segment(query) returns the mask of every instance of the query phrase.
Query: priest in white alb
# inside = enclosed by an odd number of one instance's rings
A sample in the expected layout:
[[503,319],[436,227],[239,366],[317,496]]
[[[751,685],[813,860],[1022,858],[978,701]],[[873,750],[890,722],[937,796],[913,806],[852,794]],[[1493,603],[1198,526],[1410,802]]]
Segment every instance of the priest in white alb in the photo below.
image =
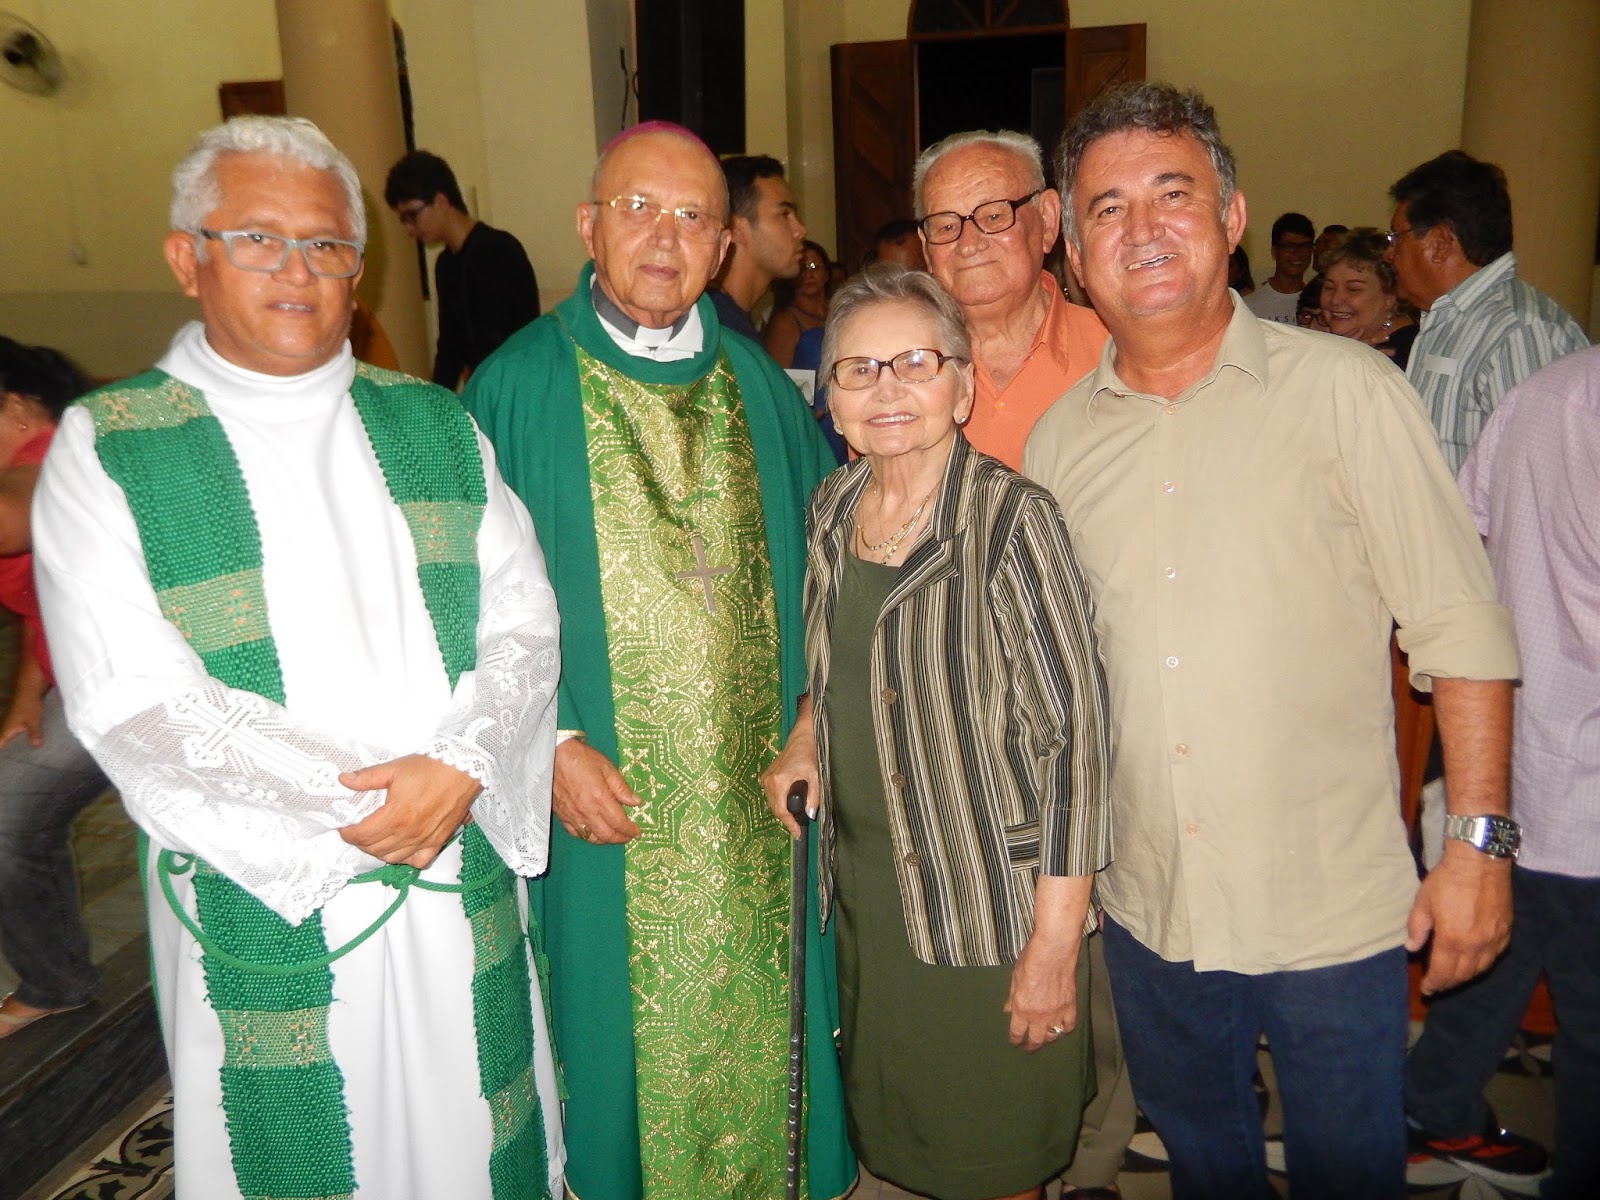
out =
[[176,1172],[182,1194],[198,1197],[380,1197],[384,1200],[531,1200],[560,1194],[565,1152],[537,950],[520,881],[546,865],[559,646],[555,602],[526,510],[500,481],[490,447],[448,391],[354,362],[346,339],[366,228],[360,186],[350,164],[309,121],[243,117],[207,132],[176,169],[167,261],[203,319],[182,329],[154,370],[95,392],[66,414],[41,476],[34,509],[38,586],[70,725],[112,778],[142,833],[156,991],[175,1094]]

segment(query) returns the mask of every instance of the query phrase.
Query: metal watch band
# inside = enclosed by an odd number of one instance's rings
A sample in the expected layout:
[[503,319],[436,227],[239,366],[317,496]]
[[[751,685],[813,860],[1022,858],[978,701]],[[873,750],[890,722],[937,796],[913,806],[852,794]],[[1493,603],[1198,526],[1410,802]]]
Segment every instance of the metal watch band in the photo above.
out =
[[1452,815],[1445,818],[1445,837],[1465,842],[1481,852],[1497,858],[1516,858],[1520,850],[1521,838],[1521,827],[1511,818],[1499,815],[1484,815],[1474,816]]

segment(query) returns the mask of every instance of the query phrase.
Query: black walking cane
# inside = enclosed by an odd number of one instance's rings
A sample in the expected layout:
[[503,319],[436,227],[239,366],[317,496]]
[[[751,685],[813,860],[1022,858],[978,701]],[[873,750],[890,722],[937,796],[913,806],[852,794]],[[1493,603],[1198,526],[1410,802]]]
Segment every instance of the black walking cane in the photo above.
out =
[[791,787],[786,799],[787,810],[800,826],[800,836],[793,841],[791,855],[791,883],[789,1049],[787,1087],[785,1200],[799,1200],[800,1168],[800,1144],[804,1040],[806,936],[807,932],[808,856],[806,829],[809,818],[806,809],[809,782],[799,779]]

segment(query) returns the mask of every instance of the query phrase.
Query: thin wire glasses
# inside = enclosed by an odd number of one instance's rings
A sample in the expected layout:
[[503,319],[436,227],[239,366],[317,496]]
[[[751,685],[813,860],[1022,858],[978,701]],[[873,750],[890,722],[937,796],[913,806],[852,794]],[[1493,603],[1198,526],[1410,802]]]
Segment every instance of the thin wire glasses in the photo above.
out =
[[680,206],[672,208],[656,204],[639,195],[620,195],[607,200],[590,202],[596,205],[609,207],[625,227],[641,230],[656,226],[663,215],[671,214],[681,235],[687,239],[712,242],[723,230],[723,218],[692,206]]
[[360,268],[364,248],[357,242],[327,237],[296,239],[250,230],[216,230],[197,228],[191,232],[210,240],[222,241],[227,260],[238,269],[273,274],[284,268],[292,252],[299,251],[309,271],[319,277],[340,279],[354,276]]
[[929,244],[944,244],[958,241],[968,220],[982,233],[989,235],[998,234],[1014,226],[1017,210],[1041,194],[1042,189],[1038,189],[1019,199],[1003,199],[986,202],[964,216],[955,212],[942,212],[930,214],[921,220],[920,226]]
[[948,362],[961,363],[967,361],[957,356],[946,355],[932,348],[912,348],[899,353],[887,361],[864,356],[855,356],[838,359],[833,366],[830,380],[840,388],[849,391],[864,390],[876,385],[883,368],[890,368],[897,379],[904,383],[917,384],[929,382],[936,378]]
[[1384,235],[1386,245],[1391,248],[1395,247],[1402,237],[1413,232],[1413,228],[1408,227],[1404,229],[1389,229]]

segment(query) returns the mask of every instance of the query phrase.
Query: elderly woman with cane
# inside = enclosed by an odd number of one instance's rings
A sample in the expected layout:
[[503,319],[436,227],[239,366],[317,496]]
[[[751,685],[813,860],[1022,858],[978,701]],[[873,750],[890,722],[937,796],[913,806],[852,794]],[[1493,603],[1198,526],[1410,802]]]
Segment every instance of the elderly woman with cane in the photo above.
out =
[[1032,1200],[1072,1156],[1082,1107],[1094,1090],[1086,1016],[1077,999],[1087,988],[1083,943],[1093,873],[1109,861],[1107,700],[1085,591],[1058,509],[1049,494],[968,446],[959,428],[973,404],[970,350],[960,311],[929,275],[885,264],[849,282],[835,298],[827,323],[818,381],[828,381],[831,416],[860,457],[820,484],[810,503],[805,611],[810,703],[764,780],[775,814],[798,835],[783,801],[799,779],[812,785],[824,919],[836,918],[843,1071],[851,1142],[873,1175],[940,1200]]

